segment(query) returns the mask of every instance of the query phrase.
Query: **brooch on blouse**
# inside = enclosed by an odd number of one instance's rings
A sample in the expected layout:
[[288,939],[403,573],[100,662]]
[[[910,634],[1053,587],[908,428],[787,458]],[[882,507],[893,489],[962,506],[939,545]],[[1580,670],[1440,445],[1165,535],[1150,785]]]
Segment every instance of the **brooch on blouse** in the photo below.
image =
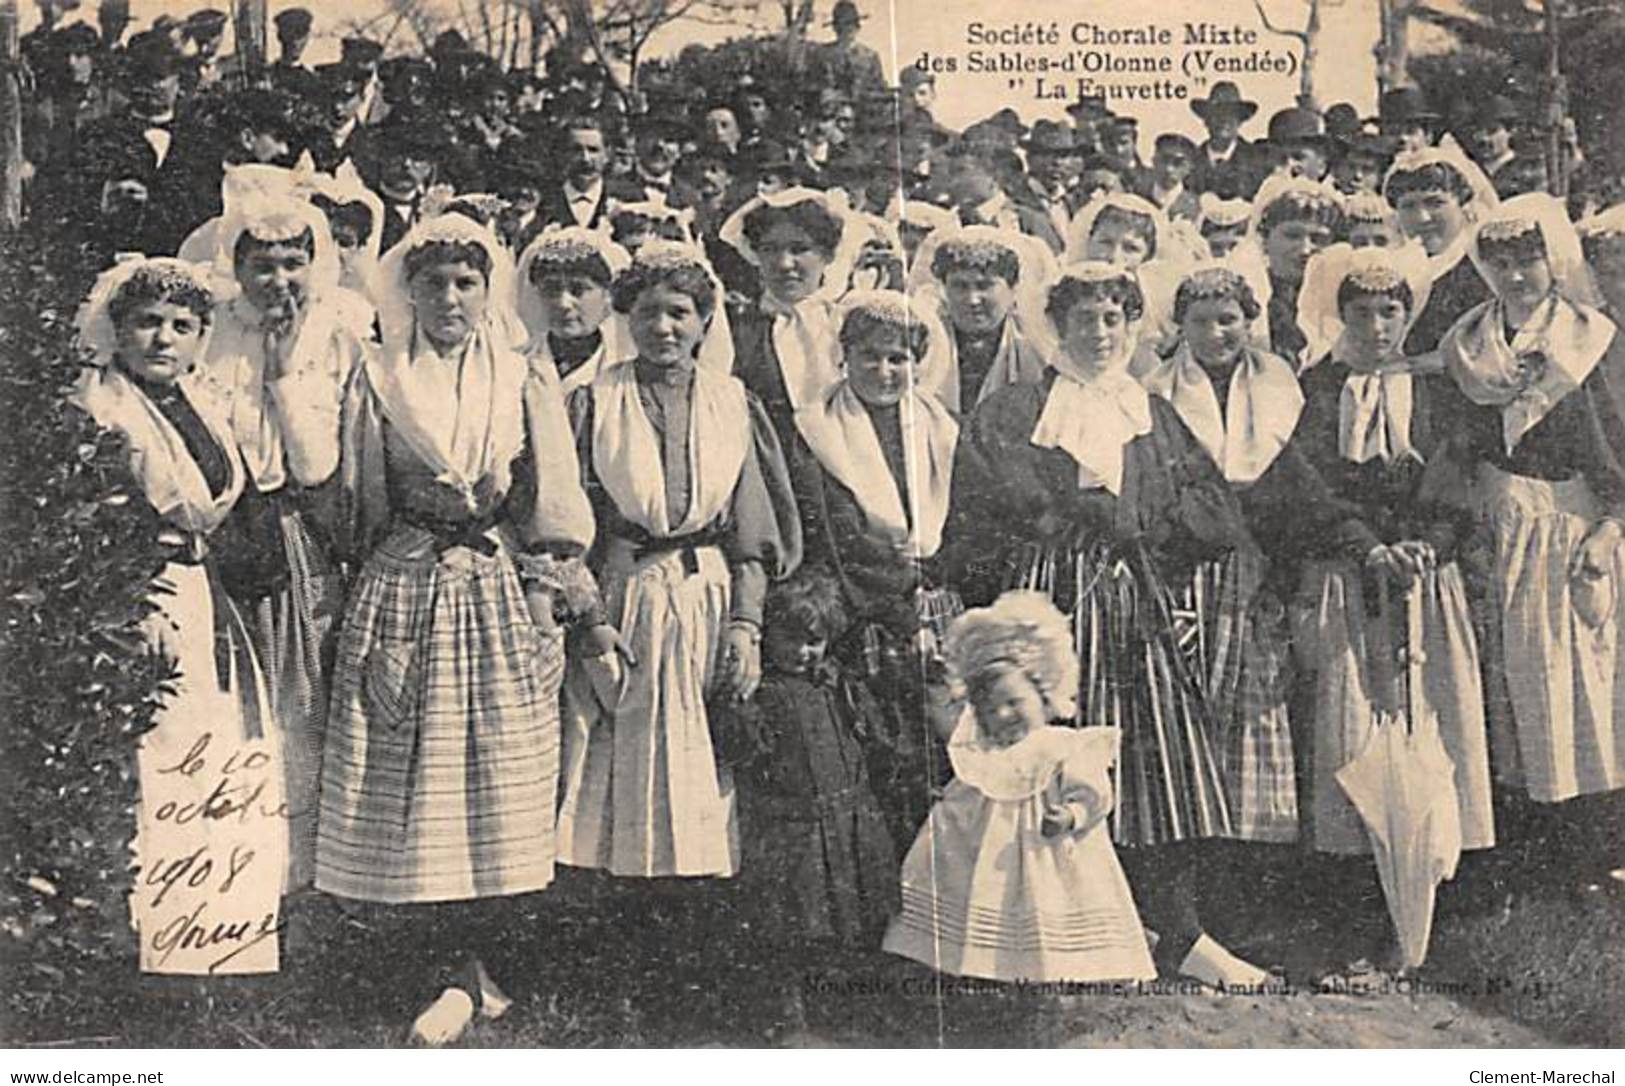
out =
[[1542,351],[1537,350],[1520,353],[1515,357],[1513,369],[1513,379],[1516,386],[1521,392],[1537,384],[1545,377],[1550,365],[1549,357]]

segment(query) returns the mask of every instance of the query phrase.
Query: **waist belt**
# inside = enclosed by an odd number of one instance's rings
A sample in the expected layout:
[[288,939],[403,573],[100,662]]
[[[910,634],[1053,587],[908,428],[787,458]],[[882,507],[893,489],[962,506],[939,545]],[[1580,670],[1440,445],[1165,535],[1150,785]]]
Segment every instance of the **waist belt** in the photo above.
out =
[[399,518],[402,523],[423,530],[432,536],[437,557],[457,547],[465,547],[489,558],[497,552],[497,543],[486,534],[500,523],[500,515],[495,510],[485,515],[467,520],[452,521],[423,514],[402,513]]

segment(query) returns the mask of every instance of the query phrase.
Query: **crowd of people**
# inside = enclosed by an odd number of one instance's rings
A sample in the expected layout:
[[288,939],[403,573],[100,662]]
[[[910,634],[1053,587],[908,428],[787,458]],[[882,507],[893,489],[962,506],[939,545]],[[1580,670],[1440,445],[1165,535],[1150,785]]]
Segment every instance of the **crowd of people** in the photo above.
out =
[[[421,58],[350,38],[337,65],[302,67],[309,13],[278,14],[279,55],[257,83],[216,56],[223,17],[211,12],[141,30],[47,25],[25,47],[39,91],[29,129],[30,214],[102,273],[80,317],[90,365],[75,400],[130,441],[132,467],[172,553],[151,639],[183,665],[154,735],[234,721],[275,737],[288,812],[284,890],[400,907],[425,936],[417,1039],[439,1045],[507,1009],[515,902],[585,870],[613,885],[631,939],[657,925],[675,941],[727,939],[784,968],[884,951],[949,974],[1004,980],[1188,979],[1254,989],[1271,978],[1216,937],[1239,926],[1201,886],[1215,872],[1284,864],[1330,929],[1359,934],[1326,975],[1419,968],[1425,944],[1434,883],[1458,867],[1483,901],[1528,877],[1617,885],[1625,741],[1625,211],[1600,179],[1548,197],[1548,152],[1517,103],[1495,98],[1445,118],[1412,87],[1385,92],[1375,119],[1348,107],[1279,109],[1256,144],[1237,134],[1259,107],[1228,81],[1190,103],[1210,138],[1158,134],[1143,165],[1136,121],[1091,98],[1028,126],[1009,108],[955,133],[934,120],[932,77],[912,68],[890,89],[845,0],[798,77],[748,69],[631,110],[598,65],[560,56],[546,75],[505,72],[450,33]],[[1387,837],[1379,747],[1433,773],[1417,793],[1425,839]],[[1565,139],[1564,174],[1585,177],[1581,148]]]

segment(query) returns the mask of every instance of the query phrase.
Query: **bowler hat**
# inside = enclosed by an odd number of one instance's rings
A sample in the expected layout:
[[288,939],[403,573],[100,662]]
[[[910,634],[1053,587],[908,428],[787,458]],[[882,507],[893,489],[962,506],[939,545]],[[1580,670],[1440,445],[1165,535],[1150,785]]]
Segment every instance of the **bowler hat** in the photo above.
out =
[[1228,80],[1215,83],[1212,90],[1206,98],[1192,99],[1191,110],[1204,120],[1215,114],[1227,114],[1238,116],[1240,120],[1245,121],[1257,112],[1258,103],[1243,99],[1236,85]]

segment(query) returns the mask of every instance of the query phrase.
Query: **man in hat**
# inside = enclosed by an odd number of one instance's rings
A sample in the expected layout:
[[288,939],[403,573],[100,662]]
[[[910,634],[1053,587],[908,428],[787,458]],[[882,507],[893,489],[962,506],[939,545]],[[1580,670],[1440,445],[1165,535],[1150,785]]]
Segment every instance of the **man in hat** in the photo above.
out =
[[1196,221],[1200,215],[1199,196],[1188,184],[1198,156],[1197,144],[1188,137],[1175,133],[1161,133],[1156,137],[1148,184],[1144,184],[1135,192],[1160,208],[1170,220]]
[[884,69],[879,56],[874,50],[856,41],[863,18],[853,0],[837,0],[829,23],[835,34],[835,41],[823,45],[819,58],[828,84],[860,92],[874,86],[886,86]]
[[1520,130],[1508,139],[1510,158],[1502,164],[1491,179],[1498,197],[1504,200],[1525,193],[1549,191],[1550,177],[1545,140],[1539,132]]
[[542,187],[537,213],[545,223],[566,226],[598,227],[602,222],[607,198],[605,175],[609,152],[608,142],[602,121],[592,114],[576,114],[561,123],[554,136],[553,150],[554,168],[563,174]]
[[1035,122],[1029,136],[1020,144],[1026,160],[1026,172],[1021,184],[1012,186],[1009,194],[1013,202],[1047,216],[1054,229],[1052,238],[1046,238],[1059,253],[1070,228],[1072,217],[1080,205],[1073,191],[1083,162],[1069,126],[1054,121],[1041,119]]
[[367,140],[362,170],[369,187],[379,194],[385,206],[380,249],[386,251],[403,237],[417,221],[422,198],[435,181],[452,143],[452,135],[444,121],[435,112],[398,109],[383,123],[372,129]]
[[1233,81],[1218,81],[1207,97],[1192,99],[1191,108],[1202,121],[1208,132],[1208,139],[1200,145],[1192,185],[1199,191],[1213,192],[1222,198],[1252,198],[1259,183],[1255,148],[1239,135],[1241,125],[1257,113],[1258,103],[1244,99]]
[[916,123],[903,126],[899,131],[896,145],[901,185],[904,196],[911,200],[929,199],[933,186],[932,177],[944,169],[946,159],[945,148],[951,138],[950,134],[939,126]]
[[1150,186],[1153,179],[1150,171],[1140,159],[1138,146],[1139,128],[1137,118],[1120,115],[1111,117],[1102,128],[1100,154],[1114,165],[1126,188],[1130,191],[1140,191]]
[[122,176],[117,180],[132,192],[139,184],[143,203],[151,195],[162,169],[170,162],[179,94],[181,59],[167,35],[149,32],[132,38],[117,72],[117,84],[125,104],[84,129],[73,152],[62,161],[62,175],[41,182],[41,187],[53,191],[78,222],[90,222],[100,216],[104,185],[112,181],[99,157],[118,163]]
[[1523,123],[1521,112],[1510,100],[1501,95],[1492,95],[1478,107],[1462,133],[1464,147],[1492,182],[1497,180],[1497,173],[1514,161],[1513,135]]
[[383,122],[393,110],[400,109],[411,111],[426,109],[430,98],[434,71],[432,64],[426,58],[411,56],[396,56],[381,63],[379,73],[381,106],[379,124]]
[[1345,196],[1361,193],[1378,193],[1397,142],[1363,126],[1333,141],[1330,174],[1333,185]]
[[320,88],[313,72],[302,58],[309,41],[313,17],[307,8],[297,7],[283,10],[275,16],[274,24],[279,47],[279,56],[269,67],[269,76],[273,86],[312,101],[318,97]]
[[1000,184],[1007,169],[998,158],[966,150],[955,156],[944,188],[963,225],[987,225],[1017,231],[1041,239],[1057,254],[1064,250],[1064,236],[1059,233],[1049,215],[1043,209],[1017,203],[1006,194],[1016,186]]
[[365,36],[354,35],[342,38],[340,63],[352,69],[362,77],[362,103],[358,115],[362,124],[375,124],[382,118],[383,106],[378,73],[383,51],[382,44]]
[[314,103],[321,112],[322,131],[313,137],[309,148],[318,170],[329,173],[347,159],[358,157],[358,150],[364,138],[361,131],[361,119],[367,78],[363,72],[341,62],[322,66],[313,73],[317,94]]
[[541,197],[548,179],[548,165],[540,148],[527,138],[508,139],[492,154],[486,169],[487,186],[503,199],[504,207],[497,220],[498,234],[516,256],[548,225],[540,212]]
[[629,177],[610,179],[609,197],[622,202],[648,202],[664,205],[669,199],[674,181],[673,172],[689,139],[688,127],[682,115],[671,109],[663,109],[643,115],[634,124],[635,167]]
[[912,64],[905,67],[899,75],[899,88],[902,101],[901,116],[904,123],[936,124],[932,111],[936,100],[936,87],[934,74],[927,69]]
[[1112,116],[1104,93],[1079,95],[1077,100],[1067,105],[1066,111],[1073,125],[1075,143],[1084,155],[1098,152],[1100,145],[1100,130]]
[[1381,133],[1395,141],[1397,154],[1419,151],[1433,143],[1437,136],[1441,118],[1429,106],[1421,90],[1415,87],[1397,87],[1384,92],[1379,100],[1378,122]]
[[1330,164],[1330,142],[1326,136],[1320,114],[1312,109],[1294,106],[1277,112],[1270,117],[1266,144],[1271,172],[1314,181],[1324,180]]
[[28,103],[23,132],[23,152],[34,173],[47,172],[70,156],[82,130],[108,113],[109,106],[98,72],[100,38],[96,30],[86,23],[74,23],[51,32],[48,48],[37,51],[34,63],[35,99]]
[[219,86],[223,77],[219,53],[228,19],[225,13],[216,9],[204,9],[192,13],[184,22],[184,31],[191,53],[183,70],[183,93],[187,96]]

